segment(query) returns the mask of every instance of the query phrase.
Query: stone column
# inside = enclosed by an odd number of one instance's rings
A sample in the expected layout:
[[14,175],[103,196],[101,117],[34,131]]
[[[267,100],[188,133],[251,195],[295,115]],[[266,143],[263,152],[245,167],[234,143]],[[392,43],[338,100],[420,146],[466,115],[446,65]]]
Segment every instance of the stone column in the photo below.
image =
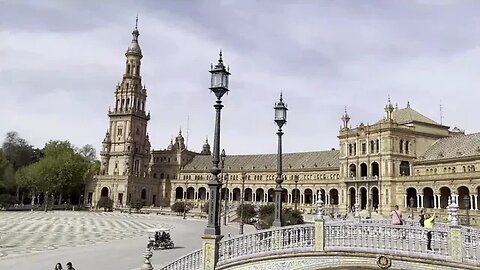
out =
[[421,195],[417,194],[417,208],[420,208],[420,196]]
[[474,210],[479,210],[478,207],[478,195],[472,195],[474,196],[475,206]]
[[152,256],[152,252],[147,248],[143,254],[143,256],[145,259],[144,263],[141,267],[140,270],[152,270],[154,269],[152,265],[151,264],[150,259]]
[[453,261],[458,262],[462,262],[463,252],[462,230],[458,223],[458,202],[455,195],[452,195],[451,205],[450,203],[449,208],[451,213],[450,236],[450,254]]
[[219,245],[218,244],[223,237],[222,235],[206,235],[202,236],[203,241],[202,245],[203,257],[203,268],[201,269],[208,270],[212,270],[216,269],[216,264],[218,260],[219,251],[218,247]]
[[435,194],[433,194],[433,197],[434,201],[433,199],[434,203],[433,208],[436,209],[437,209],[437,195]]
[[470,194],[470,210],[474,210],[474,205],[475,207],[476,201],[474,199],[473,195]]
[[318,198],[316,205],[315,227],[315,241],[314,245],[315,251],[324,251],[325,247],[324,228],[325,230],[323,215],[323,202],[319,196],[318,195],[319,200]]
[[420,208],[424,208],[424,196],[422,193],[420,196],[420,205],[419,203],[420,207]]
[[407,194],[405,194],[404,197],[404,207],[407,208],[408,206]]

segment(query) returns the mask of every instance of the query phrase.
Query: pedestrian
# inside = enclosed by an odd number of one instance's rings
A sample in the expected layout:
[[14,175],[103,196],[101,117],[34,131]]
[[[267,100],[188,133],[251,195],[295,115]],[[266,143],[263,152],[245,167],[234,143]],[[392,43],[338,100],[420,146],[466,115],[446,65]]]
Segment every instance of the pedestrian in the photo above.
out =
[[75,268],[73,267],[71,262],[68,262],[67,265],[67,270],[75,270]]
[[[424,227],[430,229],[432,229],[434,224],[435,217],[435,213],[434,211],[432,215],[431,213],[431,216],[424,220]],[[430,231],[427,231],[427,250],[432,250],[431,246],[432,236],[432,231],[428,230]]]
[[57,263],[55,266],[54,270],[63,270],[63,268],[61,264],[62,263]]
[[398,205],[395,205],[395,207],[393,211],[391,213],[391,217],[392,225],[403,225],[402,213],[401,212]]
[[424,223],[425,219],[425,214],[423,208],[420,212],[419,218],[420,216],[419,222],[421,227],[425,227]]

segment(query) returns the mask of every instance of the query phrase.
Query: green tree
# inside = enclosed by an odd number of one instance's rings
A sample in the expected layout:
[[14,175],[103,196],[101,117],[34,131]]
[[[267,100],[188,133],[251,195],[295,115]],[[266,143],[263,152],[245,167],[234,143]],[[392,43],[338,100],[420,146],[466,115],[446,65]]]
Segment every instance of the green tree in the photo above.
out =
[[171,209],[173,212],[177,212],[179,214],[183,213],[185,209],[185,212],[189,212],[193,207],[194,206],[190,203],[184,204],[186,203],[182,201],[178,201],[171,205]]
[[[271,227],[273,223],[274,219],[274,214],[275,208],[274,204],[269,204],[260,207],[259,212],[259,217],[258,226],[262,229],[266,229]],[[302,213],[298,210],[293,210],[289,208],[284,208],[282,212],[282,225],[289,225],[304,224]]]
[[24,139],[20,137],[18,133],[14,131],[11,131],[7,133],[2,146],[2,149],[6,157],[12,165],[15,171],[22,167],[29,165],[36,161],[35,159],[36,157],[34,148]]
[[143,200],[139,199],[134,199],[130,204],[131,208],[132,208],[138,211],[140,209],[145,205],[143,204],[145,204]]
[[[250,223],[251,219],[257,215],[257,213],[254,206],[251,204],[243,204],[243,221],[246,223]],[[242,213],[242,205],[240,205],[236,210],[238,217],[241,217]]]
[[108,197],[104,196],[99,199],[97,203],[97,208],[104,208],[104,211],[111,210],[112,210],[113,206],[113,200]]
[[94,147],[92,145],[88,144],[87,144],[77,150],[78,153],[83,157],[90,161],[94,161],[96,158],[96,151]]

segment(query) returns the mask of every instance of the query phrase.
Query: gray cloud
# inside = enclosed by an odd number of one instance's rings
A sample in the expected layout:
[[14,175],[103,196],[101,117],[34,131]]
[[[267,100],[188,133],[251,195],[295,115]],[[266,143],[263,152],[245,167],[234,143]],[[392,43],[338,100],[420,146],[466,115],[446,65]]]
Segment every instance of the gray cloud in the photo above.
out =
[[479,2],[475,1],[426,1],[406,2],[378,1],[366,4],[355,1],[69,1],[31,1],[2,1],[0,29],[0,134],[14,129],[34,144],[41,147],[48,139],[67,139],[78,145],[90,143],[99,146],[108,125],[106,111],[113,103],[113,92],[124,71],[124,53],[130,41],[136,13],[140,16],[140,41],[144,54],[142,76],[149,93],[147,104],[152,114],[149,130],[153,148],[164,148],[181,126],[185,132],[189,115],[189,147],[199,151],[206,136],[213,137],[214,97],[208,92],[210,62],[216,62],[219,47],[224,50],[224,59],[231,67],[231,93],[224,98],[222,145],[229,153],[276,152],[276,128],[273,122],[273,105],[282,90],[289,107],[289,118],[284,137],[286,151],[320,150],[338,146],[337,134],[344,105],[348,106],[354,124],[375,122],[382,117],[387,94],[403,108],[409,99],[414,109],[438,121],[440,99],[444,106],[445,124],[465,128],[470,132],[477,131],[472,112],[478,101],[480,54]]

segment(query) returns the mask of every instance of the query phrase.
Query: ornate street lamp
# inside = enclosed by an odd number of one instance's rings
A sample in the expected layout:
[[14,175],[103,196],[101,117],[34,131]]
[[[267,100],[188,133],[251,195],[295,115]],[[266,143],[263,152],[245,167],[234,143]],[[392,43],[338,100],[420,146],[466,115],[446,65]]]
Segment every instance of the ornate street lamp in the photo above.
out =
[[281,185],[283,181],[282,160],[282,136],[283,134],[282,129],[283,125],[287,122],[287,109],[286,104],[284,104],[282,94],[280,94],[280,102],[276,103],[274,108],[275,114],[274,122],[275,121],[279,128],[277,132],[278,138],[278,143],[277,166],[277,171],[276,186],[274,190],[275,196],[275,217],[273,223],[274,227],[282,227],[282,192],[283,190]]
[[297,185],[298,187],[299,176],[297,175],[295,175],[294,180],[295,184],[295,188],[294,193],[295,191],[294,197],[295,195],[294,200],[294,209],[297,210],[297,204],[298,192]]
[[229,177],[228,173],[225,173],[224,175],[225,181],[225,185],[226,195],[224,205],[224,224],[226,227],[227,223],[228,205],[229,198],[228,185],[228,177]]
[[224,94],[229,92],[228,86],[230,71],[223,65],[222,52],[220,51],[218,63],[214,67],[212,66],[210,71],[211,75],[211,87],[209,88],[215,95],[217,99],[214,107],[216,110],[215,129],[214,138],[213,159],[212,160],[213,166],[211,170],[212,176],[208,183],[210,191],[208,221],[207,227],[205,229],[204,233],[207,235],[220,235],[221,233],[219,216],[220,216],[219,202],[220,204],[219,194],[222,184],[218,177],[221,170],[219,167],[220,157],[220,128],[221,110],[223,107],[221,100]]
[[465,195],[463,199],[464,200],[464,204],[466,213],[466,220],[465,225],[468,226],[469,226],[469,222],[470,220],[469,216],[470,200],[469,195]]
[[[223,148],[220,155],[220,165],[221,169],[220,180],[222,183],[223,185],[224,177],[224,172],[223,174],[224,168],[224,164],[226,156],[225,151]],[[220,210],[219,218],[221,218],[221,194],[220,197],[220,201],[219,212]],[[225,186],[224,199],[226,201],[227,191]],[[220,190],[220,194],[222,193]],[[221,223],[220,220],[219,223]]]
[[243,234],[244,232],[244,199],[245,195],[244,190],[246,188],[244,188],[246,176],[246,173],[244,172],[242,172],[242,183],[241,200],[241,213],[240,220],[241,218],[240,225],[239,234]]
[[413,222],[414,218],[414,204],[415,200],[413,196],[411,198],[410,196],[409,203],[410,201],[411,215],[411,219]]

